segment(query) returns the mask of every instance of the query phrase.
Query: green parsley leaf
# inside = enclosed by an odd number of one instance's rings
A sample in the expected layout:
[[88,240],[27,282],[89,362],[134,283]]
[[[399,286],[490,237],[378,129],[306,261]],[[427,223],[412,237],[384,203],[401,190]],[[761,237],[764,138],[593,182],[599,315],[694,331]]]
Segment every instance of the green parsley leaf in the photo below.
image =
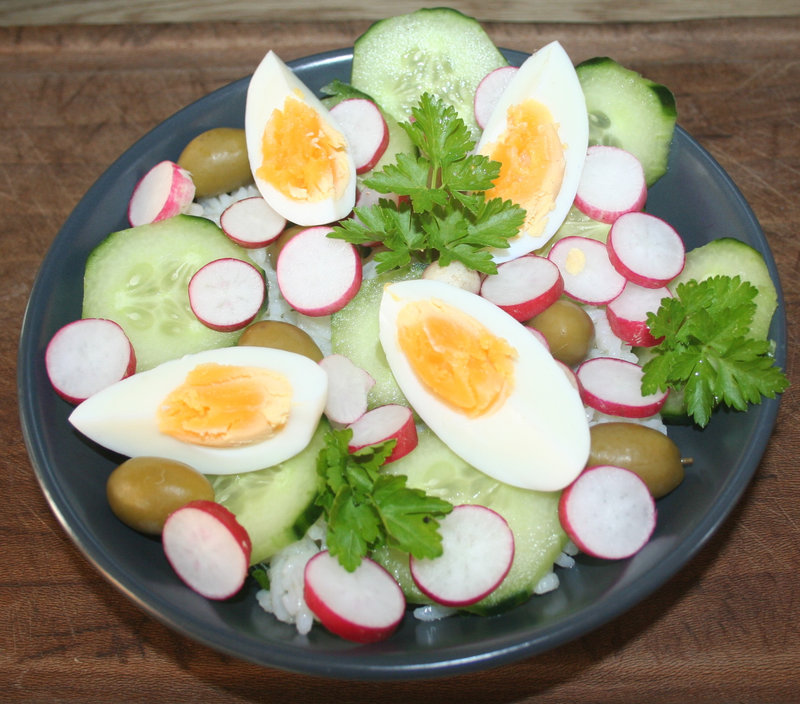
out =
[[664,299],[657,312],[648,314],[648,323],[652,336],[664,339],[654,350],[655,356],[643,365],[642,393],[648,394],[669,389],[684,390],[689,415],[701,427],[705,427],[716,407],[722,404],[736,410],[746,410],[748,404],[760,403],[762,397],[773,398],[788,387],[788,378],[774,363],[769,342],[748,337],[756,307],[756,287],[740,278],[720,275],[700,281],[691,280],[678,285],[673,298]]
[[406,476],[384,474],[380,469],[396,444],[393,440],[363,448],[353,453],[348,452],[348,443],[353,434],[350,429],[330,431],[325,438],[325,446],[317,457],[317,469],[326,486],[315,501],[323,509],[327,522],[326,542],[329,550],[348,571],[355,570],[364,556],[381,545],[393,545],[418,557],[434,557],[441,554],[441,537],[438,531],[438,518],[452,511],[452,504],[406,486]]
[[396,161],[365,179],[365,185],[381,194],[396,194],[407,198],[398,204],[386,198],[367,208],[355,208],[356,218],[341,221],[329,236],[360,245],[379,241],[385,246],[376,256],[378,274],[405,266],[413,259],[427,263],[438,259],[443,266],[455,260],[483,273],[496,273],[497,269],[487,248],[506,248],[510,238],[517,235],[525,217],[525,210],[514,203],[497,198],[486,201],[485,194],[499,174],[501,164],[471,152],[475,145],[469,129],[453,108],[425,92],[412,112],[413,120],[402,124],[419,154],[398,154]]

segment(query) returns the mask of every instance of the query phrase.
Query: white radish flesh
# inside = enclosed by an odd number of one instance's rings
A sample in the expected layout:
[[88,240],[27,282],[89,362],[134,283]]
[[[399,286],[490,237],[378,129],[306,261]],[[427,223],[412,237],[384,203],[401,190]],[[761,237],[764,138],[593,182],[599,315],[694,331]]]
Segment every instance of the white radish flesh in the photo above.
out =
[[481,286],[480,295],[495,304],[520,322],[529,320],[543,311],[558,299],[564,290],[564,281],[557,265],[545,257],[534,255],[526,255],[501,264],[497,268],[497,273],[486,277]]
[[259,196],[242,199],[233,203],[224,210],[220,217],[220,227],[230,239],[241,246],[247,248],[258,248],[265,247],[279,237],[287,225],[286,219],[271,208],[267,202]]
[[577,236],[568,236],[555,243],[548,254],[548,258],[557,265],[564,281],[564,293],[579,302],[592,305],[604,305],[620,295],[627,280],[612,265],[605,244],[593,239]]
[[629,213],[620,217],[612,226],[607,239],[609,258],[616,270],[627,279],[644,287],[658,288],[667,284],[683,270],[685,259],[685,247],[680,235],[666,221],[646,213]]
[[228,332],[240,329],[252,322],[264,303],[266,292],[265,280],[257,268],[245,261],[233,258],[224,258],[210,262],[199,269],[190,279],[188,290],[190,306],[198,320],[211,329]]
[[331,108],[330,113],[339,126],[349,143],[357,174],[362,174],[372,169],[382,157],[388,145],[389,139],[389,133],[387,124],[380,110],[374,102],[363,98],[351,98],[338,103]]
[[605,414],[629,418],[646,418],[658,413],[666,400],[667,392],[658,392],[644,396],[641,391],[641,383],[643,374],[641,366],[633,362],[612,357],[597,357],[584,362],[578,367],[576,374],[580,387],[581,398],[586,405]]
[[296,311],[309,316],[321,316],[328,315],[343,308],[357,293],[362,279],[362,265],[357,249],[350,243],[327,236],[333,229],[327,226],[306,228],[293,236],[281,249],[276,265],[276,273],[279,289],[286,300]]
[[189,503],[171,513],[165,521],[162,533],[163,548],[168,561],[176,573],[186,585],[206,598],[217,600],[226,599],[236,594],[241,588],[248,573],[251,551],[251,541],[246,531],[231,512],[220,504],[206,500],[197,500]]
[[601,465],[586,469],[573,483],[562,492],[559,504],[559,519],[565,531],[578,548],[587,554],[604,559],[624,559],[638,552],[649,540],[655,528],[657,517],[656,506],[647,486],[639,476],[630,470],[610,465]]
[[166,160],[155,165],[143,176],[134,189],[128,207],[128,220],[133,227],[154,222],[187,212],[194,198],[195,188],[190,173],[174,162]]
[[304,573],[304,600],[323,626],[333,633],[348,640],[361,643],[370,643],[380,641],[391,635],[400,623],[405,613],[405,600],[402,591],[391,575],[383,567],[365,557],[353,572],[348,571],[326,550],[318,553],[307,562]]
[[326,372],[328,379],[328,392],[324,412],[329,421],[336,426],[350,425],[356,421],[367,411],[368,393],[375,383],[374,378],[367,372],[353,363],[349,358],[340,354],[333,354],[325,357],[319,362],[320,367]]
[[349,426],[352,435],[348,448],[350,452],[354,452],[364,447],[380,443],[389,440],[395,440],[396,444],[385,463],[389,463],[401,458],[413,450],[418,445],[418,437],[412,411],[408,407],[396,404],[387,404],[368,411],[361,416]]
[[77,404],[104,388],[133,374],[136,367],[136,355],[128,337],[118,324],[110,320],[95,318],[86,318],[69,323],[58,330],[49,342],[45,351],[45,366],[49,379],[55,390],[62,398],[70,403]]
[[451,512],[439,521],[439,530],[442,537],[442,555],[432,559],[418,559],[411,555],[409,563],[411,574],[416,584],[422,592],[438,603],[448,606],[458,607],[476,603],[496,589],[504,579],[512,564],[515,550],[513,533],[503,517],[491,509],[478,505],[463,504],[453,508]]
[[660,306],[662,300],[673,296],[667,287],[653,288],[646,288],[629,281],[620,295],[609,303],[606,308],[606,315],[610,328],[615,335],[626,343],[633,346],[650,347],[659,344],[660,340],[653,337],[650,332],[647,320],[648,313],[655,313]]
[[589,146],[575,199],[575,206],[588,217],[609,224],[614,222],[625,213],[641,210],[646,202],[647,194],[647,187],[643,168],[641,163],[635,155],[617,147],[601,145]]
[[481,129],[485,128],[498,102],[500,97],[519,68],[512,66],[504,66],[490,71],[479,83],[476,89],[474,100],[474,115],[476,122]]

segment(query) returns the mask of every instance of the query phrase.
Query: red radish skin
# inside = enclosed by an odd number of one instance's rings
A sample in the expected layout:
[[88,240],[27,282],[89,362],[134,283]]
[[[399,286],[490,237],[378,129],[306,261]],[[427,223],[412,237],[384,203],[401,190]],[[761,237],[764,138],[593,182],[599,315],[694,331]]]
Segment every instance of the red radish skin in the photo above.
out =
[[621,216],[629,212],[639,211],[644,207],[647,197],[647,187],[644,171],[641,163],[635,155],[617,147],[602,145],[595,145],[588,148],[575,199],[575,206],[588,217],[610,225]]
[[452,511],[439,521],[439,530],[442,537],[442,555],[432,559],[418,559],[411,555],[409,562],[410,571],[416,585],[425,594],[438,603],[446,606],[461,607],[476,603],[496,589],[502,582],[512,565],[515,551],[514,536],[505,519],[494,510],[479,505],[463,504],[454,507]]
[[358,251],[351,243],[328,237],[333,228],[326,226],[317,226],[300,231],[283,246],[276,262],[276,272],[279,289],[286,300],[295,310],[305,315],[316,317],[332,314],[345,306],[359,290],[362,279],[362,266]]
[[520,322],[528,321],[546,309],[560,297],[564,290],[564,280],[557,265],[545,257],[534,255],[526,255],[501,264],[497,268],[497,273],[486,277],[481,285],[480,296],[492,302]]
[[548,351],[550,351],[549,343],[545,335],[535,328],[528,326],[526,326],[529,331],[543,344]]
[[658,288],[666,285],[682,271],[685,261],[685,246],[680,236],[674,228],[665,221],[655,216],[645,213],[629,213],[620,217],[612,226],[606,242],[609,259],[616,270],[627,279],[643,287]]
[[162,534],[163,548],[168,561],[175,572],[186,585],[206,598],[214,600],[224,600],[238,593],[247,577],[252,547],[248,534],[230,511],[218,503],[206,500],[197,500],[189,503],[171,513],[165,521]]
[[278,238],[287,225],[286,219],[275,211],[271,207],[261,196],[255,196],[236,201],[225,209],[220,216],[220,227],[231,240],[242,247],[253,249],[265,247]]
[[490,71],[478,84],[474,98],[474,115],[476,122],[481,129],[485,128],[502,94],[518,70],[515,66],[504,66]]
[[617,466],[601,465],[587,468],[574,482],[563,491],[559,501],[559,516],[562,527],[579,549],[589,555],[603,559],[625,559],[637,553],[649,540],[656,526],[657,514],[655,503],[644,481],[634,472]]
[[134,349],[124,331],[115,321],[99,318],[87,318],[71,322],[59,329],[51,339],[45,351],[45,365],[48,377],[56,393],[69,403],[77,404],[106,387],[133,374],[136,368],[136,357]]
[[188,290],[190,306],[198,320],[211,329],[226,332],[238,330],[250,324],[262,308],[266,294],[266,285],[263,277],[256,267],[242,260],[231,258],[224,258],[210,262],[199,269],[190,279]]
[[353,432],[348,448],[351,453],[367,446],[384,442],[388,440],[396,440],[395,445],[385,464],[395,461],[403,457],[417,447],[418,437],[412,411],[408,407],[396,404],[387,404],[368,411],[362,415],[348,427]]
[[187,212],[194,198],[195,188],[190,173],[174,162],[165,160],[152,167],[140,180],[135,187],[128,205],[128,220],[132,226],[144,225]]
[[304,599],[309,608],[325,628],[344,639],[360,643],[372,643],[386,639],[397,629],[405,614],[405,598],[397,582],[384,568],[368,558],[364,558],[354,572],[349,572],[326,550],[315,554],[306,564],[304,575]]
[[368,392],[376,382],[370,374],[356,365],[346,356],[339,354],[332,354],[323,358],[319,363],[326,373],[328,378],[328,392],[324,412],[329,421],[336,426],[345,426],[354,423],[366,413],[368,404]]
[[389,141],[389,132],[387,124],[380,110],[374,102],[363,98],[353,98],[344,100],[331,108],[330,113],[342,131],[350,146],[357,174],[363,174],[373,169],[385,152]]
[[593,305],[605,305],[619,295],[625,286],[626,280],[614,267],[609,258],[608,251],[604,243],[593,239],[577,236],[568,236],[555,243],[548,254],[548,258],[557,265],[564,281],[564,293],[578,302]]
[[596,357],[582,363],[576,371],[581,397],[585,405],[605,414],[629,418],[647,418],[659,412],[667,397],[667,391],[646,395],[641,394],[642,367],[634,362],[610,357]]
[[575,390],[580,392],[580,386],[576,375],[574,371],[567,365],[559,360],[555,360],[557,366],[561,368],[568,380]]
[[621,294],[606,306],[606,316],[612,332],[624,342],[633,346],[646,347],[651,347],[659,344],[662,338],[655,338],[650,332],[647,322],[648,313],[657,311],[662,300],[673,296],[667,287],[653,288],[642,287],[629,281]]

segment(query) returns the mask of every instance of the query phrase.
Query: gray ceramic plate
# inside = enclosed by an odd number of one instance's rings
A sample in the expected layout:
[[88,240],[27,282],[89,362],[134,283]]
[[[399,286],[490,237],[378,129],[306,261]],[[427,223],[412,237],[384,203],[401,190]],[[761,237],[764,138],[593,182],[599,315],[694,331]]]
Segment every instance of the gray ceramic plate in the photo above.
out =
[[[582,635],[621,615],[669,579],[695,554],[726,518],[755,472],[775,422],[779,402],[770,400],[746,413],[720,413],[705,431],[677,427],[672,434],[684,453],[695,460],[683,485],[659,503],[659,524],[651,543],[630,561],[603,562],[581,557],[573,570],[560,570],[561,588],[496,617],[460,616],[432,623],[416,622],[410,612],[396,635],[378,645],[360,646],[337,639],[318,627],[306,638],[259,610],[252,585],[235,598],[222,604],[205,600],[184,588],[166,563],[159,543],[125,527],[112,515],[105,498],[105,479],[119,460],[84,442],[67,424],[70,407],[55,396],[44,371],[43,352],[50,337],[62,325],[80,316],[83,268],[88,252],[109,233],[125,227],[125,207],[137,179],[157,160],[176,157],[192,136],[214,126],[242,126],[247,78],[214,92],[176,114],[132,146],[96,182],[69,217],[45,258],[32,291],[21,337],[18,372],[21,419],[32,464],[52,510],[77,546],[102,575],[149,614],[181,633],[220,651],[264,665],[312,674],[363,679],[430,677],[487,668],[542,652]],[[701,245],[720,233],[741,239],[762,251],[777,284],[775,265],[760,227],[739,191],[715,161],[682,130],[677,129],[668,172],[651,191],[647,209],[668,219],[682,233],[689,247]],[[334,78],[348,79],[352,53],[346,49],[295,61],[292,66],[314,91]],[[782,300],[772,328],[779,364],[785,368],[786,329]],[[518,64],[525,55],[508,51],[509,60]]]

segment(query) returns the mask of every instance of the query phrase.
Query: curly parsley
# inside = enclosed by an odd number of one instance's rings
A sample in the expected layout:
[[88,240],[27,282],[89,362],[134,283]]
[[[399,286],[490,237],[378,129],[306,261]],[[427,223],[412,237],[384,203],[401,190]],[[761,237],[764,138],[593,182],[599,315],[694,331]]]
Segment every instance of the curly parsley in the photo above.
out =
[[413,258],[428,262],[437,259],[442,267],[455,260],[484,273],[497,273],[489,248],[507,248],[510,238],[516,236],[525,219],[525,209],[509,201],[498,198],[486,200],[484,192],[491,188],[500,171],[500,163],[472,152],[475,145],[468,128],[452,107],[425,92],[412,112],[413,120],[401,124],[418,150],[418,154],[399,153],[396,162],[365,179],[365,185],[383,194],[396,194],[402,198],[399,205],[386,198],[369,207],[355,209],[356,217],[339,222],[331,236],[359,245],[380,241],[386,249],[376,255],[378,273],[406,266]]
[[684,391],[688,413],[701,428],[707,424],[714,409],[722,404],[737,410],[746,410],[747,403],[759,403],[762,396],[773,398],[788,387],[788,380],[783,371],[774,364],[769,340],[748,337],[756,307],[756,287],[740,278],[720,275],[700,281],[691,280],[677,286],[675,297],[663,299],[658,312],[648,314],[648,322],[652,336],[665,339],[655,348],[655,356],[643,365],[642,391],[646,394],[672,389]]

